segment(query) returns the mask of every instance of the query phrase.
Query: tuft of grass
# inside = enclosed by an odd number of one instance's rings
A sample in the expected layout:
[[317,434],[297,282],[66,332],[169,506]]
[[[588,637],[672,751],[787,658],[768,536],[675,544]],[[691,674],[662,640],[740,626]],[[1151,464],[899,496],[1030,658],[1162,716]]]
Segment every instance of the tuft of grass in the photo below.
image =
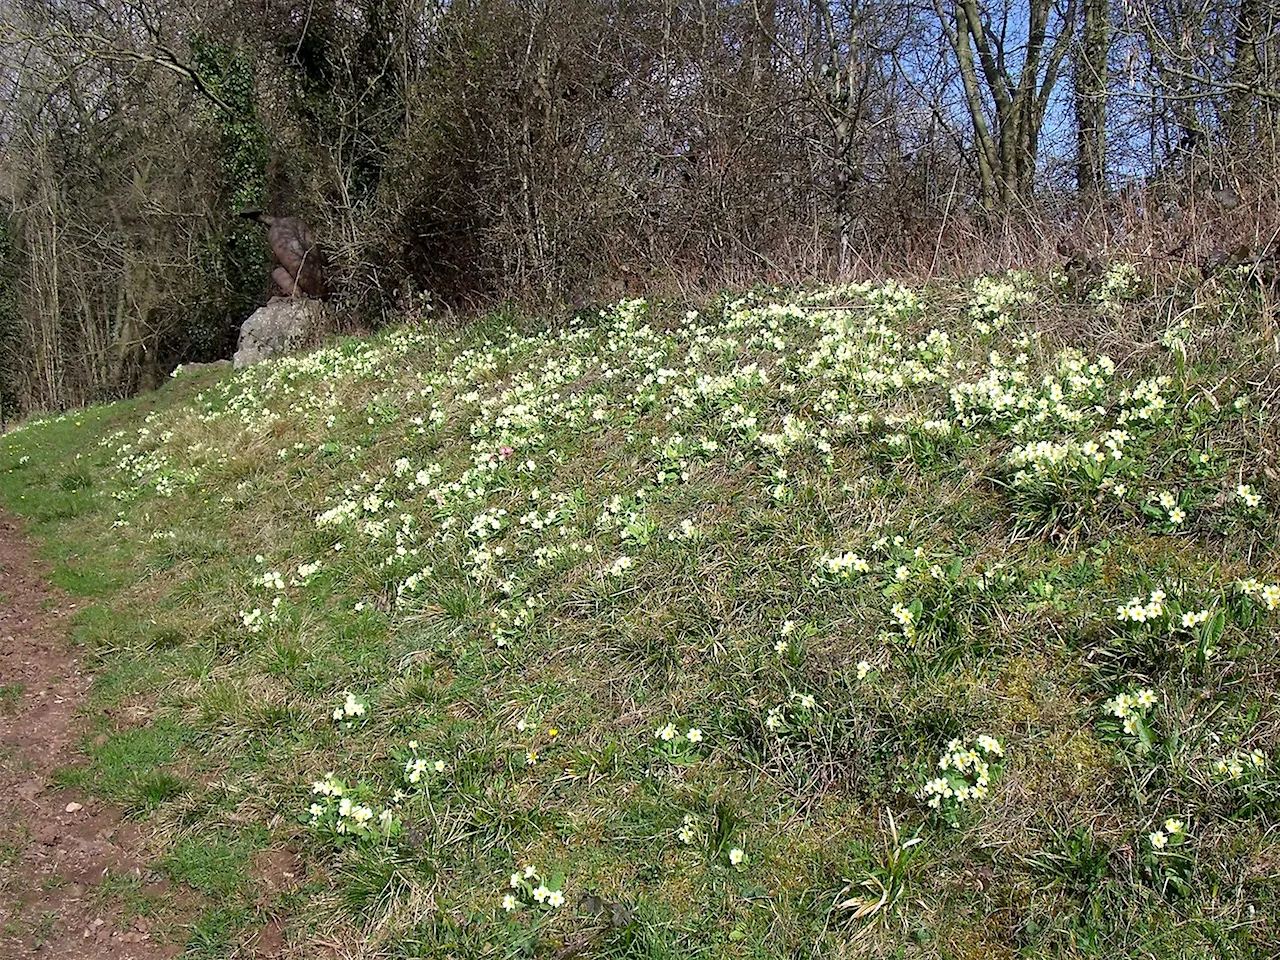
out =
[[14,684],[0,684],[0,712],[8,713],[13,711],[25,690],[25,685],[19,683]]
[[152,811],[162,804],[181,795],[188,786],[187,779],[165,766],[173,763],[180,747],[190,733],[167,719],[153,725],[110,733],[104,738],[91,741],[88,748],[90,760],[86,765],[59,769],[54,778],[59,785],[89,791],[124,806],[128,812],[139,814]]

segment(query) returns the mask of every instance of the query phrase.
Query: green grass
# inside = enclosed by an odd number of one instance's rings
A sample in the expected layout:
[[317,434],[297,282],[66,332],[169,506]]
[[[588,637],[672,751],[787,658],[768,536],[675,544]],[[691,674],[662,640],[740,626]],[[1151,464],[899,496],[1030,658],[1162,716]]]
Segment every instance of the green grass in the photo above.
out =
[[[1253,290],[1237,281],[1151,293],[1122,270],[1078,301],[1052,279],[1012,276],[981,284],[760,291],[704,305],[624,303],[577,322],[482,323],[462,337],[402,328],[223,378],[177,379],[147,398],[44,421],[0,439],[0,502],[27,517],[64,588],[87,598],[73,631],[96,675],[89,759],[61,779],[120,803],[153,826],[158,867],[203,903],[187,939],[191,956],[236,956],[267,916],[284,916],[294,943],[335,942],[354,955],[672,957],[1271,957],[1279,939],[1276,616],[1276,425],[1260,383],[1270,362]],[[302,852],[307,879],[268,904],[252,857],[287,844]],[[932,792],[945,789],[978,788],[963,804]],[[1117,619],[1134,596],[1151,616]],[[957,740],[962,770],[939,770]]]
[[16,684],[0,684],[0,713],[12,712],[25,690],[25,685],[18,683]]
[[134,812],[147,812],[181,795],[187,788],[186,780],[168,767],[175,761],[179,747],[189,733],[170,719],[161,719],[148,725],[126,730],[117,730],[101,741],[96,738],[90,749],[91,760],[88,764],[60,769],[55,779],[60,785],[89,790]]

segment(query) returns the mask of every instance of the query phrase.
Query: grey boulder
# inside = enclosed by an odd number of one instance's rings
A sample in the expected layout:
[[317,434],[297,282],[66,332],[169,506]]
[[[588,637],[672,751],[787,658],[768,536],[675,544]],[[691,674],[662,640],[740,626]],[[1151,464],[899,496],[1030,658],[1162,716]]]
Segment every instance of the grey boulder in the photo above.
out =
[[242,325],[233,362],[234,368],[238,370],[267,359],[295,351],[311,344],[324,327],[324,306],[318,300],[276,298],[254,312]]

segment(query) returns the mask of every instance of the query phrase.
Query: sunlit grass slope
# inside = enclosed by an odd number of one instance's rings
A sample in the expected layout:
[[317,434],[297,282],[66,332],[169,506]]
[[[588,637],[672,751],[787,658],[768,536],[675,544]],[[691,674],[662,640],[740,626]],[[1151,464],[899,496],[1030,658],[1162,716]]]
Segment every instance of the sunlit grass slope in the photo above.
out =
[[[153,397],[31,425],[0,440],[0,491],[46,541],[64,587],[93,597],[76,632],[100,670],[91,765],[65,775],[148,818],[163,867],[204,894],[192,952],[233,956],[269,918],[283,918],[297,957],[323,943],[366,956],[831,957],[1274,957],[1280,949],[1280,814],[1276,418],[1270,406],[1272,351],[1254,292],[1237,278],[1153,297],[1134,268],[1118,264],[1086,294],[1057,279],[1015,275],[915,289],[892,283],[805,291],[763,290],[707,305],[622,303],[575,321],[493,323],[461,338],[409,326],[217,379],[180,377]],[[288,846],[307,864],[302,886],[269,896],[253,878],[262,850]]]

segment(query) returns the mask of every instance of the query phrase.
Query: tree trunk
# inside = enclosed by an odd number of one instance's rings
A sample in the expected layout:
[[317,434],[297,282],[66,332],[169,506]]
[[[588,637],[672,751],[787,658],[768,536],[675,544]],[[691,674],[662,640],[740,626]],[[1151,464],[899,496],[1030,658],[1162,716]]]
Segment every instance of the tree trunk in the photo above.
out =
[[1259,60],[1257,52],[1261,23],[1261,0],[1240,0],[1236,14],[1234,45],[1234,59],[1231,78],[1233,85],[1228,111],[1228,138],[1232,144],[1243,147],[1249,143],[1253,133],[1256,102],[1255,90],[1259,80]]
[[[1058,70],[1069,47],[1077,0],[1068,0],[1060,14],[1061,23],[1058,35],[1050,45],[1048,28],[1053,7],[1049,0],[1031,0],[1024,9],[1027,17],[1024,54],[1016,78],[1008,68],[1015,59],[1003,28],[988,33],[986,8],[977,0],[955,0],[952,18],[945,17],[940,4],[936,7],[955,56],[973,129],[983,208],[1007,212],[1026,204],[1033,192],[1040,133],[1048,102],[1057,81]],[[994,118],[994,130],[987,120],[988,109]]]
[[1076,174],[1081,208],[1093,207],[1102,197],[1106,188],[1106,118],[1108,67],[1111,34],[1109,0],[1083,0],[1083,27],[1075,65],[1075,97],[1077,152]]

